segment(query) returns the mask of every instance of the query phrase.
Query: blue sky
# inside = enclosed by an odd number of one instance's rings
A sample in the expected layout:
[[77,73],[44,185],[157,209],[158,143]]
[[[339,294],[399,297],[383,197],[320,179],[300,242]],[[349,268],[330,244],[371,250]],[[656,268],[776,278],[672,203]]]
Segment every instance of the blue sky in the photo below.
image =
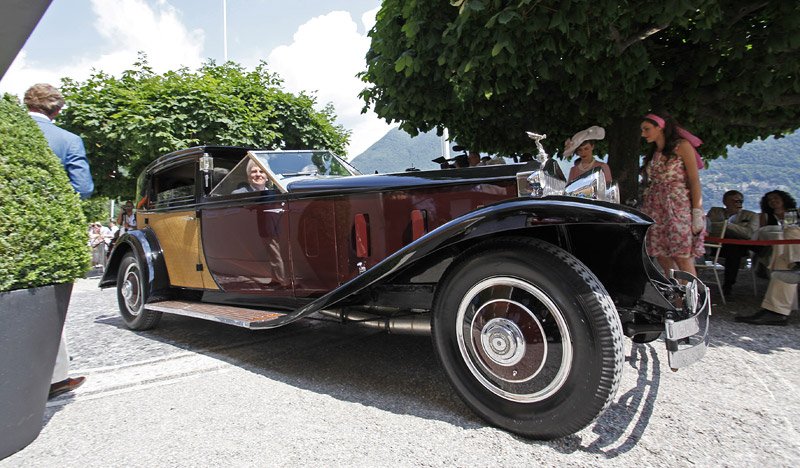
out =
[[[93,68],[115,75],[131,66],[139,50],[147,53],[150,64],[159,72],[186,66],[193,68],[209,58],[223,62],[223,0],[54,0],[0,84],[0,90],[21,95],[29,85],[38,82],[49,82],[57,85],[64,76],[80,80],[87,78]],[[366,32],[372,25],[381,0],[227,0],[228,58],[250,68],[265,59],[273,70],[281,75],[288,90],[316,92],[320,106],[328,102],[334,103],[341,124],[354,132],[348,152],[351,157],[357,155],[382,136],[391,127],[372,114],[360,115],[362,104],[357,95],[363,85],[354,76],[365,68],[363,57],[369,45]]]

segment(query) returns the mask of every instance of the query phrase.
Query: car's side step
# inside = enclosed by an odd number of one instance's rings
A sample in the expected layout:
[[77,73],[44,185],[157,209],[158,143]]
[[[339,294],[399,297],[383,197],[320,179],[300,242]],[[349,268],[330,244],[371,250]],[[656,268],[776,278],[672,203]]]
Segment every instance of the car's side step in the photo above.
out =
[[161,312],[198,318],[246,328],[255,329],[263,328],[271,321],[284,317],[285,313],[267,311],[237,306],[232,306],[190,301],[175,301],[171,300],[146,304],[144,309]]

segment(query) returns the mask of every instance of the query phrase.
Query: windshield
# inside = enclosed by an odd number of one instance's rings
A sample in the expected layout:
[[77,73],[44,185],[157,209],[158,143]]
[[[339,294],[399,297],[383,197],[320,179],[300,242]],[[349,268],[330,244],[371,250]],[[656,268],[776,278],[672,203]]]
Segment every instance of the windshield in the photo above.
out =
[[298,178],[321,177],[336,177],[356,175],[361,175],[357,170],[328,151],[251,151],[231,170],[215,168],[213,172],[214,180],[221,179],[210,192],[211,196],[231,195],[250,192],[286,193],[288,183]]
[[275,177],[277,181],[285,180],[289,178],[303,176],[342,176],[359,175],[358,171],[331,153],[326,151],[252,151],[259,160]]

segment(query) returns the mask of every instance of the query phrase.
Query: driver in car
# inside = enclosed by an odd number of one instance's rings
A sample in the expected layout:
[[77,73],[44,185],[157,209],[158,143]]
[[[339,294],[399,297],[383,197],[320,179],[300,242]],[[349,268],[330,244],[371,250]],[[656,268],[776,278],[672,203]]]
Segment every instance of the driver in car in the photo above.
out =
[[233,194],[262,191],[266,190],[268,180],[266,174],[251,158],[246,165],[248,183],[242,187],[238,188],[231,192]]

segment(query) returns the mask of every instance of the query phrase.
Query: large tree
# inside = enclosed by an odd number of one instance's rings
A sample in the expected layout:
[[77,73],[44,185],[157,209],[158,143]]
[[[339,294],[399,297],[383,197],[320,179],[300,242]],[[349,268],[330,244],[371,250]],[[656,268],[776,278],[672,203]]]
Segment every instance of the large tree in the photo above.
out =
[[372,84],[361,93],[367,105],[386,121],[396,121],[409,133],[447,128],[460,143],[483,151],[510,152],[531,151],[531,141],[524,136],[525,129],[549,134],[545,144],[553,152],[574,132],[595,124],[606,126],[609,163],[627,196],[635,192],[641,147],[639,132],[640,117],[649,110],[667,111],[706,141],[700,150],[708,160],[725,154],[725,145],[740,145],[755,138],[783,134],[800,126],[800,3],[795,1],[713,0],[618,1],[607,0],[384,0],[370,35],[372,39],[363,80]]
[[132,69],[124,72],[119,78],[98,72],[83,82],[65,79],[61,88],[69,104],[58,118],[63,127],[83,136],[96,185],[96,194],[112,197],[131,197],[135,190],[135,179],[146,165],[161,154],[197,145],[233,145],[266,148],[281,147],[285,149],[328,149],[343,155],[351,132],[334,123],[336,117],[331,105],[315,111],[316,98],[305,93],[293,94],[283,90],[280,78],[267,70],[266,64],[262,63],[251,72],[231,62],[219,66],[210,61],[194,72],[185,68],[161,74],[154,73],[142,57]]

